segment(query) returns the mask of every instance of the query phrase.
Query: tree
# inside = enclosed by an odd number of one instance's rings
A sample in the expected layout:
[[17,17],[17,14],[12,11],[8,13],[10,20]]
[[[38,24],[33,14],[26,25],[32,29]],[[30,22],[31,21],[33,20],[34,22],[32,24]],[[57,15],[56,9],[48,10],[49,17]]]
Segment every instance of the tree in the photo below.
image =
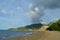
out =
[[49,28],[47,28],[47,30],[54,31],[60,31],[60,20],[57,21],[51,24]]

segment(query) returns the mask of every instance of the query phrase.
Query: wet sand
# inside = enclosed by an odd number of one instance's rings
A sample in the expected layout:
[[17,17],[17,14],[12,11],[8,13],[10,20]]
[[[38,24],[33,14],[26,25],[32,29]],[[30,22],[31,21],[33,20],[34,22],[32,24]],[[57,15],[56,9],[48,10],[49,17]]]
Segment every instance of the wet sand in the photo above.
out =
[[56,31],[37,31],[33,33],[32,34],[20,37],[16,37],[7,39],[5,40],[60,40],[60,32]]

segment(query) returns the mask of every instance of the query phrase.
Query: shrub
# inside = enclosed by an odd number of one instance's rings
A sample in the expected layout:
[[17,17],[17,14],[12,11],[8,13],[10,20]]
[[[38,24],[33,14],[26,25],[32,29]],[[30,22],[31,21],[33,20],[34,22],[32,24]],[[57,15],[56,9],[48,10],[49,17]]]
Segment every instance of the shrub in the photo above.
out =
[[57,21],[51,24],[49,28],[47,28],[47,30],[54,31],[60,31],[60,20]]

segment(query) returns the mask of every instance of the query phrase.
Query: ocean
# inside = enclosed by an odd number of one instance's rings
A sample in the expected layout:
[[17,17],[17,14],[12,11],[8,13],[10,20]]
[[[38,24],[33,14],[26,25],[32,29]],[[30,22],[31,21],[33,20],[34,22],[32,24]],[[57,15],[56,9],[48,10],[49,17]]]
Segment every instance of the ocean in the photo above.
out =
[[8,38],[16,37],[23,36],[30,34],[32,34],[33,31],[25,31],[13,30],[0,30],[0,40],[4,40]]

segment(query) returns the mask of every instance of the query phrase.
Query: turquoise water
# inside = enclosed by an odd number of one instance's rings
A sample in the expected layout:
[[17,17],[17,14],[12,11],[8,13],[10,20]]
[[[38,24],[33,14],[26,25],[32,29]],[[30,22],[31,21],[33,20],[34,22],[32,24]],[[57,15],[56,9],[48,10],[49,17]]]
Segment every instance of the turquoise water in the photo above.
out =
[[12,30],[0,30],[0,40],[3,40],[9,38],[21,36],[24,36],[28,34],[30,34],[34,31],[22,31],[14,30],[16,31]]

